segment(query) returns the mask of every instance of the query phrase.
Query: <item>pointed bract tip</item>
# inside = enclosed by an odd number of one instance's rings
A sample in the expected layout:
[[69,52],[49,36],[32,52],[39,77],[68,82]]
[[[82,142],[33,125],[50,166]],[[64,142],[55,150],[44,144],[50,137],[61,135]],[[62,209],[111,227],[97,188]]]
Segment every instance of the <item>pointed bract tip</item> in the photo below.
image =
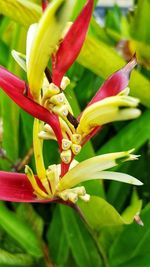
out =
[[48,0],[44,0],[40,1],[42,2],[42,7],[43,13],[47,7],[49,3]]
[[127,72],[129,75],[132,70],[137,64],[136,54],[134,54],[134,55],[128,63],[124,66],[122,70],[125,72]]
[[132,149],[131,149],[128,151],[129,157],[128,161],[129,160],[138,160],[138,158],[142,155],[138,155],[132,154],[135,150],[135,148],[134,148]]
[[139,213],[137,213],[134,217],[134,219],[135,223],[136,223],[141,226],[144,227],[144,224],[139,215]]
[[28,175],[32,173],[32,172],[31,168],[27,165],[25,165],[25,170],[24,170],[26,175]]

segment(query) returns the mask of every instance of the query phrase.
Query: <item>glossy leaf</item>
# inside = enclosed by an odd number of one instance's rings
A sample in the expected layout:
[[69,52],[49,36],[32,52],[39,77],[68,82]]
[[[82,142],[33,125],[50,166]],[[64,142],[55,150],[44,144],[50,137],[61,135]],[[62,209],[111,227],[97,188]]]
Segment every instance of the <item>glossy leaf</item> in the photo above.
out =
[[[135,214],[139,211],[139,206],[131,205],[129,207],[131,212],[128,215],[128,219],[122,217],[115,208],[103,199],[99,197],[91,196],[90,201],[86,203],[82,201],[78,202],[80,208],[84,215],[85,219],[89,225],[97,234],[97,241],[102,248],[104,252],[108,253],[107,252],[112,245],[112,243],[116,240],[123,228],[123,225],[130,224],[133,222]],[[105,256],[106,258],[107,260],[107,256]],[[119,197],[118,200],[119,202]]]
[[[62,218],[64,230],[65,230],[66,237],[72,253],[74,259],[78,267],[91,267],[91,261],[94,266],[96,266],[97,265],[101,267],[102,265],[101,258],[100,258],[92,238],[90,236],[88,232],[82,222],[70,208],[64,206],[60,206],[60,210]],[[93,251],[90,254],[89,251]]]
[[[115,226],[119,226],[125,224],[129,224],[133,221],[134,217],[135,214],[130,216],[130,219],[126,220],[117,212],[117,210],[105,200],[99,197],[95,196],[91,196],[91,197],[90,201],[86,203],[86,202],[81,201],[79,202],[79,206],[81,209],[87,221],[92,228],[98,232],[102,231],[103,228],[111,227]],[[135,212],[138,212],[139,209],[137,208]]]
[[130,205],[128,206],[122,214],[122,216],[125,221],[130,223],[131,222],[131,218],[134,218],[135,215],[139,215],[141,211],[142,205],[142,200],[140,200],[136,192],[137,191],[133,191],[133,192]]
[[[67,258],[68,260],[70,250],[67,238],[66,233],[63,227],[62,226],[63,223],[61,215],[59,206],[57,206],[54,211],[52,220],[49,226],[47,235],[49,250],[51,256],[54,263],[58,266],[65,266],[67,263]],[[58,233],[59,231],[59,238],[57,238]]]
[[[149,252],[150,246],[149,248],[150,238],[149,220],[150,212],[150,205],[147,205],[147,206],[143,211],[141,214],[141,217],[144,223],[144,227],[142,227],[138,225],[133,224],[129,226],[124,229],[116,241],[112,246],[109,255],[111,267],[117,267],[130,266],[128,267],[137,266],[142,266],[147,267],[149,266],[150,256]],[[130,243],[129,240],[129,236],[130,238]],[[126,251],[126,253],[123,252]]]
[[4,204],[1,201],[0,206],[0,224],[3,229],[21,245],[21,247],[31,255],[37,258],[39,258],[43,256],[42,247],[42,245],[40,241],[35,234],[31,228],[14,214],[13,212],[6,208]]
[[34,207],[30,204],[25,203],[21,203],[17,206],[16,211],[16,213],[18,217],[25,221],[28,225],[30,225],[33,230],[38,237],[41,238],[43,233],[44,225],[44,221],[42,217],[35,211]]
[[82,202],[79,203],[79,207],[80,207],[87,221],[92,228],[98,232],[104,227],[110,227],[114,225],[116,226],[122,225],[125,223],[120,215],[116,210],[114,210],[116,209],[103,199],[95,196],[92,196],[89,202],[86,203],[82,201]]
[[81,49],[87,32],[90,20],[92,14],[93,6],[94,3],[93,0],[88,0],[86,4],[77,18],[67,33],[60,45],[58,50],[54,56],[53,60],[53,64],[52,79],[55,84],[59,86],[63,76],[73,63],[77,57],[80,52]]

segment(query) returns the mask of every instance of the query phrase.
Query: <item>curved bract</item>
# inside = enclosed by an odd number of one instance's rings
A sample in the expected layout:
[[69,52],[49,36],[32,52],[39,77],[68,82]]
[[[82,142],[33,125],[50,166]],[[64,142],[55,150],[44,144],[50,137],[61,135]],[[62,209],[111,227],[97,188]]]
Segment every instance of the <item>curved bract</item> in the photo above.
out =
[[27,72],[30,89],[34,99],[39,99],[40,92],[44,76],[44,72],[51,54],[53,53],[59,40],[61,36],[62,31],[65,25],[69,18],[73,5],[73,0],[53,0],[49,5],[45,11],[38,25],[34,40],[32,44],[28,65]]
[[62,138],[61,133],[59,130],[59,122],[57,116],[46,109],[37,103],[27,96],[26,96],[28,88],[26,88],[26,86],[25,82],[21,80],[17,77],[2,67],[0,67],[0,86],[13,101],[25,111],[30,114],[34,117],[39,119],[49,124],[53,129],[60,143]]
[[53,70],[52,75],[52,79],[55,84],[59,86],[63,76],[73,63],[76,59],[79,54],[84,42],[88,28],[92,14],[92,13],[94,2],[93,0],[88,0],[86,4],[77,18],[68,31],[66,35],[62,41],[57,52],[56,53],[53,57],[53,66],[52,64]]

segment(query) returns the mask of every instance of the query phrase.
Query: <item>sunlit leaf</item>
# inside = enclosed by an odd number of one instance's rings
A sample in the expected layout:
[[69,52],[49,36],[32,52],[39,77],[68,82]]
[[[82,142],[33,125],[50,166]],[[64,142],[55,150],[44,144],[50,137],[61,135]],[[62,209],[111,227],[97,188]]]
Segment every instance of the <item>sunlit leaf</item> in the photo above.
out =
[[24,267],[28,266],[29,267],[33,267],[34,263],[35,263],[33,258],[29,255],[25,254],[21,254],[17,253],[12,254],[4,250],[0,249],[0,266],[11,267],[11,266],[14,267]]
[[29,25],[38,21],[42,13],[41,7],[36,4],[31,2],[32,1],[24,0],[1,0],[0,3],[0,13],[11,18],[17,22],[21,24],[26,27],[29,27]]

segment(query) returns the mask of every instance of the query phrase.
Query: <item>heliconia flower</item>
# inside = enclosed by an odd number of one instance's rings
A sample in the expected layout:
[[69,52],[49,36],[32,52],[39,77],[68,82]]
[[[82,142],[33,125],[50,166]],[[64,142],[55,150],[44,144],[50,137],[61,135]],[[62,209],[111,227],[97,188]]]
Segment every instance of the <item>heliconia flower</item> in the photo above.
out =
[[52,79],[53,83],[59,86],[64,75],[73,63],[79,54],[80,51],[83,45],[83,43],[85,39],[89,24],[92,13],[94,2],[93,0],[88,0],[86,4],[82,10],[80,14],[72,25],[62,41],[56,53],[53,57],[52,66]]
[[[138,99],[128,96],[129,90],[127,87],[130,73],[136,63],[135,57],[123,68],[111,76],[104,84],[86,108],[81,114],[77,120],[74,116],[72,109],[64,93],[65,88],[67,87],[70,81],[64,75],[68,69],[76,59],[82,47],[86,35],[92,12],[94,0],[87,0],[86,4],[83,8],[80,14],[67,32],[62,34],[65,28],[71,10],[73,6],[73,1],[57,0],[53,0],[46,8],[39,23],[31,26],[28,32],[27,39],[27,47],[26,56],[14,51],[12,53],[14,57],[19,64],[27,73],[28,85],[24,82],[0,66],[0,87],[23,109],[30,114],[35,117],[33,129],[33,144],[37,175],[34,175],[30,167],[26,165],[24,174],[0,172],[0,198],[4,200],[28,202],[51,202],[60,200],[73,203],[77,202],[78,197],[87,202],[90,197],[86,192],[84,186],[76,186],[80,183],[91,179],[106,179],[120,181],[137,185],[143,184],[139,180],[126,174],[114,173],[106,170],[118,165],[121,162],[137,159],[137,156],[131,154],[132,151],[121,152],[102,155],[78,163],[72,159],[80,153],[83,145],[87,139],[97,132],[98,128],[107,123],[116,121],[132,119],[139,116],[141,112],[137,108],[139,101]],[[45,139],[53,139],[59,142],[60,150],[61,165],[51,165],[46,169],[44,163],[42,146]],[[52,76],[51,78],[47,66],[50,57],[52,57]]]
[[25,171],[26,175],[24,174],[12,173],[0,171],[0,196],[1,200],[17,202],[56,202],[60,199],[74,203],[80,198],[85,201],[89,201],[90,196],[86,192],[84,186],[74,187],[82,182],[89,180],[98,179],[105,179],[119,181],[131,184],[138,185],[143,185],[140,181],[129,175],[120,173],[105,171],[121,163],[130,160],[134,160],[138,157],[130,153],[133,151],[127,151],[125,152],[113,153],[97,156],[79,163],[73,161],[73,165],[64,177],[60,180],[60,165],[52,165],[47,168],[46,174],[47,188],[43,188],[41,181],[38,177],[33,175],[32,170],[26,165]]
[[59,143],[61,143],[62,138],[61,131],[59,131],[60,128],[58,119],[56,115],[50,112],[46,109],[37,103],[33,101],[34,100],[30,98],[25,94],[27,94],[26,90],[28,90],[24,81],[21,80],[17,77],[8,71],[4,68],[0,66],[0,86],[13,101],[25,111],[27,112],[34,117],[49,124],[52,128],[57,138]]

